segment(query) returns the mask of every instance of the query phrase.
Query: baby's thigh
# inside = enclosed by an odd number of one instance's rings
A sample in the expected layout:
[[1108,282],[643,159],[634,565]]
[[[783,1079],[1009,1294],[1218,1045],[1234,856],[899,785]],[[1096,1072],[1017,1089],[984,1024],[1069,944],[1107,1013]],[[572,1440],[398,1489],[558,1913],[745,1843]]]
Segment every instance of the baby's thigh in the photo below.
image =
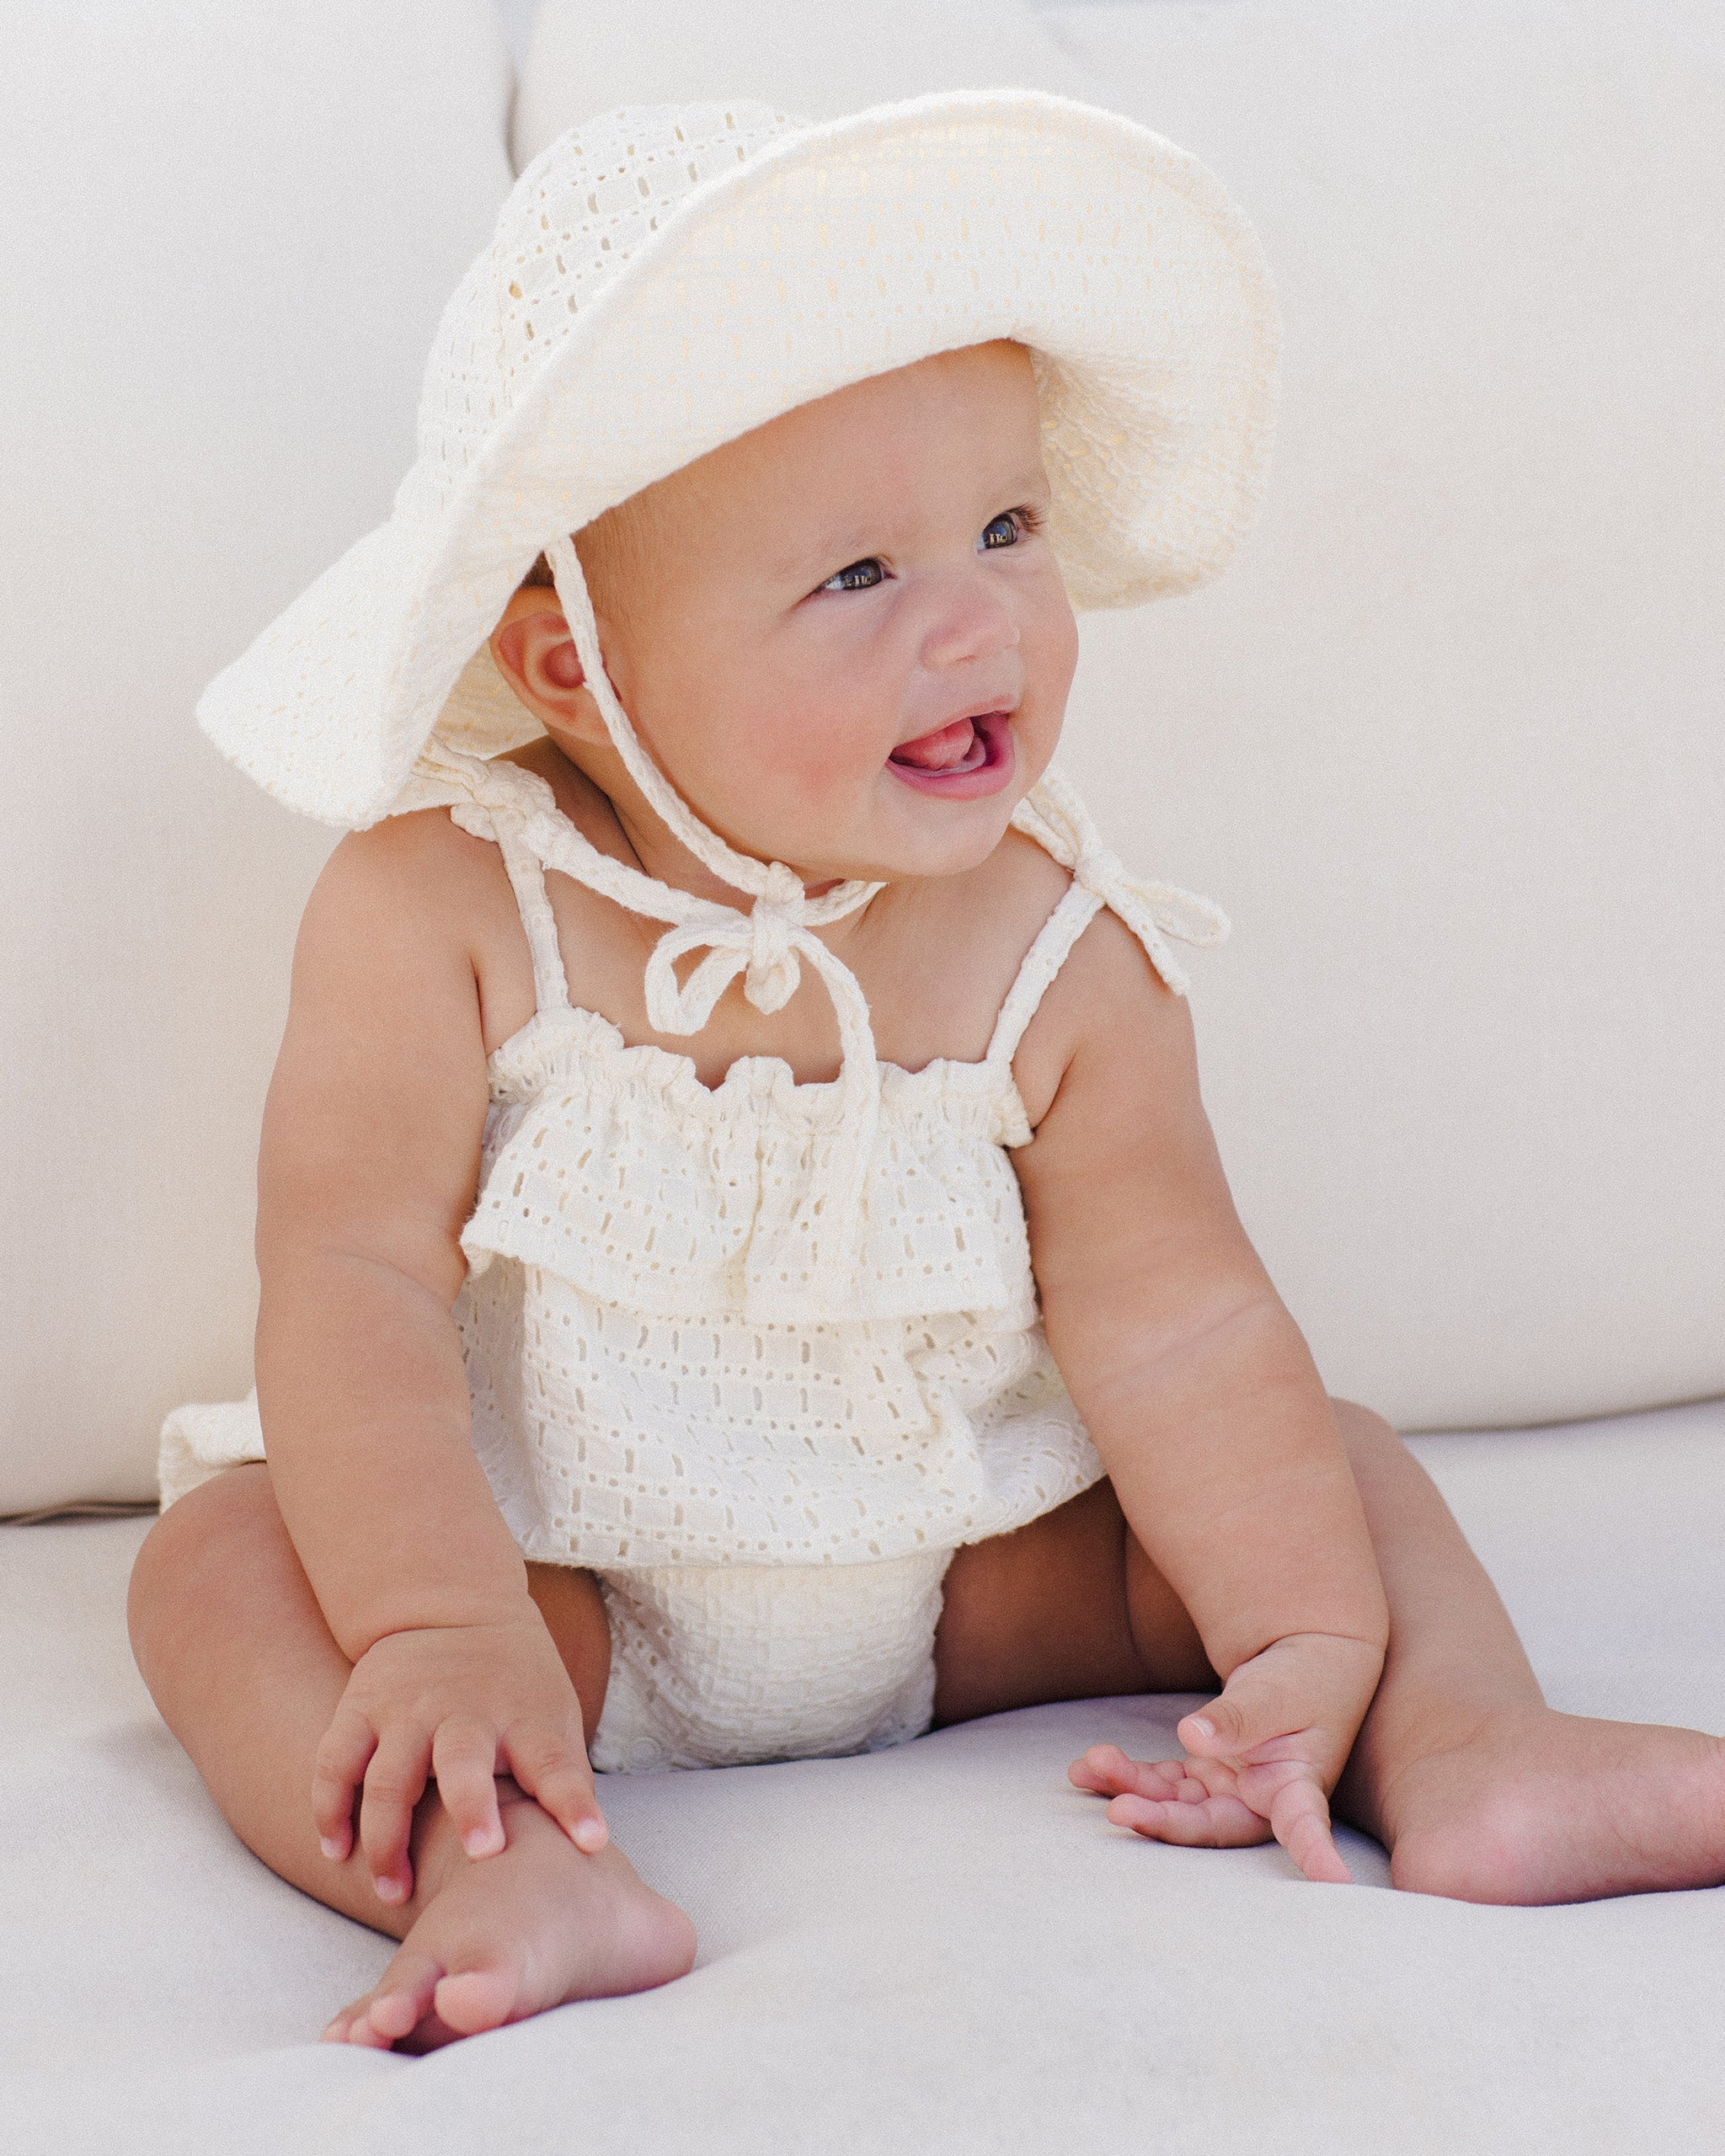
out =
[[611,1668],[611,1637],[609,1622],[596,1575],[573,1566],[527,1562],[528,1587],[580,1700],[585,1737],[590,1745],[603,1709]]
[[1059,1700],[1214,1689],[1216,1681],[1190,1617],[1127,1526],[1110,1481],[1105,1477],[1066,1503],[1011,1534],[964,1546],[955,1552],[945,1576],[941,1619],[936,1633],[935,1726]]

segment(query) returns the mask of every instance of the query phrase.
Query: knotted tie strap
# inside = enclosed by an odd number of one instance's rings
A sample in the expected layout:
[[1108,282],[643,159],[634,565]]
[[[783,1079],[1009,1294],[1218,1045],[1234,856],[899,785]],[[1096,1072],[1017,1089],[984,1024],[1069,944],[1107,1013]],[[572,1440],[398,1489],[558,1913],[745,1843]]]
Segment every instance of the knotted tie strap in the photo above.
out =
[[1219,944],[1231,931],[1226,915],[1209,899],[1178,887],[1138,878],[1104,845],[1079,795],[1063,775],[1050,768],[1013,813],[1012,825],[1033,838],[1072,873],[1077,883],[1105,902],[1138,937],[1167,985],[1183,995],[1189,986],[1188,977],[1169,953],[1162,931],[1198,948]]

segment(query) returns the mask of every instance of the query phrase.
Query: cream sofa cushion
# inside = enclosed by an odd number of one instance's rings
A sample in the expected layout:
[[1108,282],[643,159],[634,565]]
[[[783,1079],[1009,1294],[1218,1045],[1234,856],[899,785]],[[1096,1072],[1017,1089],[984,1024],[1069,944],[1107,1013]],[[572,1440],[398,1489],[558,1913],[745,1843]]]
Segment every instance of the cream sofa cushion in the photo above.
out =
[[585,0],[541,0],[514,113],[511,150],[519,172],[558,133],[583,116],[618,106],[734,95],[763,100],[809,118],[821,118],[937,90],[1028,85],[1097,100],[1083,66],[1069,61],[1023,0],[875,0],[863,13],[809,7],[805,0],[731,0],[722,8],[694,0],[651,0],[644,6],[595,8]]
[[[695,1919],[701,1951],[691,1975],[650,1993],[574,2004],[421,2059],[315,2041],[334,2007],[377,1982],[393,1945],[280,1881],[233,1836],[144,1692],[124,1645],[126,1576],[144,1522],[0,1529],[0,1827],[8,1853],[0,1946],[0,2145],[37,2156],[549,2156],[590,2149],[649,2156],[1043,2156],[1074,2146],[1119,2156],[1700,2156],[1721,2143],[1719,1892],[1665,1893],[1552,1908],[1489,1908],[1389,1891],[1381,1850],[1343,1828],[1354,1887],[1309,1886],[1276,1847],[1222,1851],[1159,1847],[1111,1825],[1065,1769],[1093,1741],[1165,1757],[1188,1699],[1156,1696],[1060,1703],[963,1724],[868,1757],[606,1778],[600,1792],[620,1847]],[[1553,1704],[1573,1711],[1725,1726],[1725,1670],[1714,1647],[1725,1619],[1725,1404],[1567,1429],[1421,1439],[1417,1447],[1498,1579]]]

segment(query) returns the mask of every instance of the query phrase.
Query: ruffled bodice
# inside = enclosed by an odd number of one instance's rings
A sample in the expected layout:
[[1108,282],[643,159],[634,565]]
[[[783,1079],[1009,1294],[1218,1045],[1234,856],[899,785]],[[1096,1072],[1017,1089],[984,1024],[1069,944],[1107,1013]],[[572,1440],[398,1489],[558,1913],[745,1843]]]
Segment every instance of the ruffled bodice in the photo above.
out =
[[[1074,871],[1074,881],[1032,946],[980,1061],[936,1060],[916,1073],[874,1059],[861,990],[847,1012],[835,960],[846,1065],[833,1081],[799,1085],[780,1058],[743,1057],[710,1089],[686,1055],[627,1042],[610,1021],[569,1003],[543,877],[548,861],[601,889],[616,876],[555,808],[547,783],[515,765],[443,758],[438,767],[457,823],[500,845],[534,955],[537,1013],[493,1055],[477,1203],[460,1238],[471,1272],[456,1307],[473,1405],[475,1446],[505,1516],[529,1558],[611,1569],[676,1565],[841,1563],[895,1556],[1008,1531],[1087,1487],[1103,1470],[1049,1354],[1038,1310],[1023,1209],[1008,1150],[1032,1135],[1011,1067],[1019,1039],[1065,956],[1103,902],[1139,910],[1151,955],[1182,986],[1156,924],[1197,938],[1215,930],[1188,894],[1130,885],[1065,789],[1038,790],[1020,816]],[[710,929],[735,979],[751,961],[747,915],[682,899],[695,920],[678,922],[669,896],[659,903],[686,953]]]
[[756,1323],[808,1324],[825,1318],[902,1320],[962,1310],[999,1310],[1023,1322],[1034,1308],[1023,1214],[1007,1148],[1031,1135],[1007,1058],[932,1063],[916,1073],[882,1064],[858,1230],[847,1249],[827,1197],[836,1160],[851,1140],[839,1082],[798,1085],[779,1058],[740,1058],[712,1090],[697,1080],[692,1059],[652,1045],[628,1046],[608,1020],[574,1007],[541,1014],[494,1056],[478,1201],[461,1241],[475,1276],[500,1257],[554,1272],[585,1294],[651,1315],[699,1319],[731,1313]]

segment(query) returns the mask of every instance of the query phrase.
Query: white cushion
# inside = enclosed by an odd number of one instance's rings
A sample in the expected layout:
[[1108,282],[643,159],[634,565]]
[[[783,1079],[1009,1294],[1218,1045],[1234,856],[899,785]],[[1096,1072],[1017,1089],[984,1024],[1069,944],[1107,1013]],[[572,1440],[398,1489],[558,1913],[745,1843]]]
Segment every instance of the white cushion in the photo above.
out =
[[517,156],[605,104],[750,90],[816,117],[937,84],[1028,83],[1108,103],[1208,162],[1262,229],[1288,321],[1284,419],[1265,520],[1218,585],[1189,600],[1087,621],[1066,758],[1117,846],[1146,867],[1215,896],[1235,918],[1234,943],[1194,969],[1206,1093],[1242,1214],[1335,1390],[1368,1400],[1404,1427],[1536,1421],[1725,1390],[1725,1152],[1718,1113],[1725,1052],[1724,430],[1717,411],[1725,366],[1725,19],[1713,0],[1574,0],[1562,9],[1484,0],[1234,0],[1028,9],[1019,0],[884,0],[859,19],[790,0],[651,0],[625,10],[545,0],[516,111]]
[[0,1174],[13,1231],[0,1374],[0,1512],[93,1495],[149,1495],[159,1422],[180,1401],[243,1395],[251,1380],[254,1169],[261,1104],[283,1022],[294,928],[332,834],[283,812],[222,760],[192,719],[199,689],[323,568],[383,516],[411,453],[419,372],[446,294],[487,237],[510,176],[502,142],[513,78],[490,0],[302,0],[292,8],[236,8],[223,0],[0,0],[0,734],[7,780],[0,807]]
[[[0,1529],[0,1843],[8,1852],[0,1959],[0,2141],[31,2156],[443,2156],[571,2148],[729,2156],[1040,2156],[1076,2142],[1127,2150],[1542,2156],[1703,2149],[1718,2142],[1719,1894],[1667,1894],[1541,1910],[1479,1907],[1388,1892],[1376,1845],[1344,1833],[1358,1886],[1306,1886],[1275,1848],[1221,1852],[1160,1848],[1115,1827],[1065,1779],[1067,1763],[1096,1740],[1165,1757],[1182,1699],[1065,1703],[962,1726],[862,1758],[606,1778],[601,1791],[621,1847],[696,1919],[701,1953],[689,1977],[638,1998],[575,2004],[420,2060],[316,2043],[326,2019],[382,1973],[392,1944],[280,1882],[231,1834],[130,1668],[121,1620],[126,1572],[142,1523]],[[1725,1406],[1570,1429],[1425,1440],[1418,1448],[1497,1576],[1554,1703],[1570,1710],[1725,1726],[1725,1675],[1715,1647],[1725,1620]]]

